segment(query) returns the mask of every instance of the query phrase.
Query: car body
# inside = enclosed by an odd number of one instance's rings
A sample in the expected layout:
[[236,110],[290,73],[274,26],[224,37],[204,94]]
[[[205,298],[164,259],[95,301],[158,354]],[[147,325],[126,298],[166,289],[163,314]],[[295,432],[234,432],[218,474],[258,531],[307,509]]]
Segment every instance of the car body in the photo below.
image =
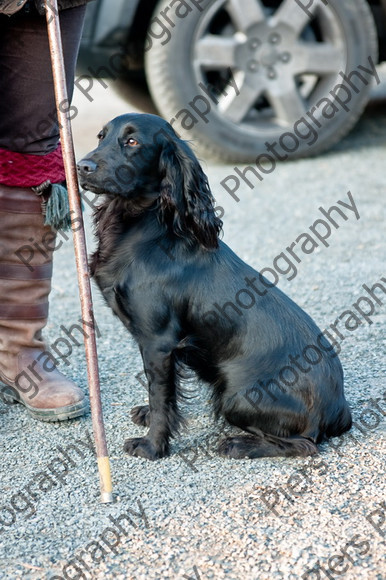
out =
[[[123,71],[137,79],[145,78],[154,103],[160,115],[171,121],[178,134],[194,141],[199,154],[233,162],[250,162],[260,155],[262,165],[270,159],[274,142],[283,145],[275,159],[291,158],[318,154],[338,142],[355,124],[367,103],[376,74],[364,73],[386,58],[386,0],[98,0],[88,5],[80,55],[81,71],[94,76],[116,76]],[[348,90],[351,94],[348,104],[340,106]]]

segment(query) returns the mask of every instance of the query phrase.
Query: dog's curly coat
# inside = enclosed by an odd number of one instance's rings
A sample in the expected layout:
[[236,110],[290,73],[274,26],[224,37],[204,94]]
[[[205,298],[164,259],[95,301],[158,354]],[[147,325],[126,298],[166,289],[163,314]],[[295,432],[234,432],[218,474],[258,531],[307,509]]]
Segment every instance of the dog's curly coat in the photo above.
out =
[[[125,450],[132,455],[155,459],[168,454],[170,437],[176,434],[182,421],[178,406],[180,365],[186,365],[210,385],[216,414],[250,434],[228,437],[219,444],[219,453],[234,458],[273,456],[307,456],[317,452],[316,444],[326,438],[342,434],[351,427],[351,415],[343,394],[343,372],[336,353],[311,318],[296,304],[233,253],[219,238],[222,224],[215,214],[209,185],[200,165],[187,143],[179,139],[168,123],[155,115],[127,114],[110,121],[99,134],[99,146],[77,165],[83,188],[104,195],[94,215],[99,246],[91,259],[92,273],[106,301],[138,342],[149,384],[149,405],[132,409],[133,422],[150,427],[146,436],[125,441]],[[283,369],[311,345],[318,345],[319,360],[305,372],[296,372],[297,379],[283,389]],[[254,290],[254,306],[241,311],[231,302],[244,285],[246,279]],[[222,317],[219,313],[218,304],[226,306]]]

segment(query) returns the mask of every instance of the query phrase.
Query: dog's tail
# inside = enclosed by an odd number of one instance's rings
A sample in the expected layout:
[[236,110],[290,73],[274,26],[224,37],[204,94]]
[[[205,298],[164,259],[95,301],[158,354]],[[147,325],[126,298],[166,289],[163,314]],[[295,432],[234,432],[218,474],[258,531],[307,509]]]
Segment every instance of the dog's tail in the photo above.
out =
[[327,439],[331,437],[339,436],[349,430],[352,426],[352,417],[350,409],[345,399],[339,407],[335,417],[330,421],[325,430],[325,438]]
[[257,430],[253,435],[244,435],[228,437],[222,440],[218,448],[219,454],[238,459],[247,458],[252,459],[266,457],[302,457],[311,456],[317,454],[318,450],[315,444],[310,440],[300,436],[284,438],[264,433]]

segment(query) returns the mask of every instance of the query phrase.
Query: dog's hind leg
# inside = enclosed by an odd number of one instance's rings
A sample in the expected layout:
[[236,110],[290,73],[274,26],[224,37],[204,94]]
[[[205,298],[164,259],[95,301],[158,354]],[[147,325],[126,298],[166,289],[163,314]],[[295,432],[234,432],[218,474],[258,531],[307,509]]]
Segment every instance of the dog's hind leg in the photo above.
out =
[[251,428],[250,431],[254,430],[256,434],[250,435],[231,436],[222,440],[219,445],[217,450],[219,454],[231,458],[240,459],[247,458],[251,459],[265,457],[294,457],[298,456],[303,457],[317,454],[318,450],[315,444],[309,440],[300,436],[285,438],[270,435],[256,429]]
[[256,388],[242,390],[225,400],[222,407],[221,413],[229,423],[247,432],[248,434],[228,437],[219,443],[218,451],[221,455],[233,458],[285,457],[306,456],[313,455],[319,452],[314,442],[318,439],[318,419],[310,413],[302,400],[277,389],[272,393],[264,393],[264,397]]

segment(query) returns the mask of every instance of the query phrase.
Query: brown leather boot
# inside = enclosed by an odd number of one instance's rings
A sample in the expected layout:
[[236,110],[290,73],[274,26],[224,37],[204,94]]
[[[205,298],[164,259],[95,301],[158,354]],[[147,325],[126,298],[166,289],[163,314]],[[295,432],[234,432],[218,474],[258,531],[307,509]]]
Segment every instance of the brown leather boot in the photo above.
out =
[[88,407],[83,391],[72,382],[64,377],[56,368],[55,359],[46,349],[41,332],[47,322],[48,310],[48,297],[51,289],[52,255],[55,248],[55,234],[50,227],[44,225],[40,199],[31,189],[11,187],[0,185],[0,398],[6,402],[18,402],[24,405],[34,418],[45,421],[59,421],[83,415]]

